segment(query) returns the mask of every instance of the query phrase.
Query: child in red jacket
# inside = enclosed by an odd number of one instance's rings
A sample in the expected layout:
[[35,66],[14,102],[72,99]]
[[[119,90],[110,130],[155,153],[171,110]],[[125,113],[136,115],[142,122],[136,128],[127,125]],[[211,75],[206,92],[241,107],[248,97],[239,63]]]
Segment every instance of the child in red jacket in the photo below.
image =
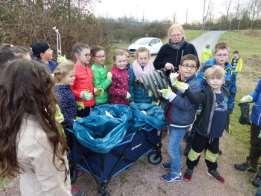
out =
[[113,58],[114,64],[111,71],[112,75],[112,83],[109,89],[109,101],[110,103],[121,104],[128,104],[131,97],[129,90],[129,78],[127,66],[128,65],[128,61],[125,50],[116,50],[114,55]]
[[84,117],[88,115],[90,111],[90,108],[95,105],[94,93],[93,76],[92,71],[90,65],[90,60],[91,58],[90,53],[90,49],[88,45],[83,43],[77,43],[73,46],[72,51],[73,55],[76,61],[75,65],[74,66],[75,79],[73,84],[71,88],[75,96],[77,105],[78,107],[77,116],[82,117]]

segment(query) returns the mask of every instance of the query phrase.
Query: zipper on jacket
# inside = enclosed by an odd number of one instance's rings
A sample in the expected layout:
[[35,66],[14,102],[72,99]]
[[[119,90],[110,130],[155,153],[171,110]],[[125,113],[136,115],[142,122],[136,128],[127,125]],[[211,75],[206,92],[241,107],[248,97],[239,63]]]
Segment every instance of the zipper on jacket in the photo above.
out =
[[209,135],[212,124],[213,117],[214,113],[216,100],[216,96],[214,92],[213,93],[213,101],[210,115],[208,128],[207,131],[207,135]]

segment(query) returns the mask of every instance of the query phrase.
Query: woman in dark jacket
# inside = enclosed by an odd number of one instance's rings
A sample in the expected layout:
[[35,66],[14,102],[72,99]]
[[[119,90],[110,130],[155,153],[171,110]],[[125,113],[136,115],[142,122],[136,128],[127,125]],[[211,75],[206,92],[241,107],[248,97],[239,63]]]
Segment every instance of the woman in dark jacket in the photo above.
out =
[[169,29],[168,31],[169,43],[166,44],[162,46],[157,56],[154,61],[154,65],[155,69],[160,69],[164,68],[167,70],[171,70],[178,71],[180,63],[181,57],[187,54],[192,54],[198,58],[198,56],[197,52],[195,48],[192,44],[187,42],[184,37],[185,35],[184,30],[182,26],[177,24],[173,24]]

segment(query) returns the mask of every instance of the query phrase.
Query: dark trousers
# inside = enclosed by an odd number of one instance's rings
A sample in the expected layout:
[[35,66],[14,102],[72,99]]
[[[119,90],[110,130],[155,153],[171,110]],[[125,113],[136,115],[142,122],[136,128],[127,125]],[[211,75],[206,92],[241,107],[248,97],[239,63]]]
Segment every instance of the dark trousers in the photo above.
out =
[[260,158],[261,152],[261,138],[258,138],[258,137],[261,127],[257,126],[253,124],[251,124],[251,128],[250,143],[250,150],[249,157],[247,158],[249,162],[253,167],[257,167],[259,156]]
[[[210,161],[209,155],[211,155],[215,157],[217,157],[219,150],[219,138],[210,138],[202,136],[197,133],[195,133],[195,134],[192,141],[192,147],[190,151],[198,153],[200,153],[205,150],[205,161],[208,168],[208,170],[216,170],[218,165],[216,159]],[[189,169],[193,170],[196,165],[197,165],[200,158],[200,155],[197,156],[199,157],[195,160],[190,160],[190,156],[191,152],[189,152],[189,154],[187,158],[187,165]]]

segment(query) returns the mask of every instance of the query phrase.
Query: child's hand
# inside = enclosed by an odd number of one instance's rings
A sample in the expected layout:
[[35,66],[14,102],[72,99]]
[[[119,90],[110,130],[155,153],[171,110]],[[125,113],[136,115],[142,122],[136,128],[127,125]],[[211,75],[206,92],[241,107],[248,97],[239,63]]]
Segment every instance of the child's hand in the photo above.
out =
[[163,98],[167,100],[172,101],[176,96],[177,95],[173,92],[172,91],[170,87],[166,88],[168,89],[164,89],[158,90],[162,95]]
[[177,72],[173,73],[174,72],[170,73],[169,77],[171,82],[172,86],[174,86],[174,84],[177,79],[179,75]]
[[107,79],[110,80],[112,79],[112,74],[113,73],[109,72],[107,74]]
[[87,91],[82,91],[80,94],[80,98],[87,100],[91,100],[93,97],[92,93],[86,90]]
[[126,99],[130,99],[131,97],[130,93],[128,92],[127,91],[126,98]]
[[253,102],[253,97],[249,95],[247,95],[243,96],[240,100],[240,103],[249,103]]
[[99,96],[103,93],[103,89],[101,88],[94,88],[94,94],[95,96]]
[[174,85],[172,86],[176,88],[183,93],[189,88],[189,85],[187,83],[178,81],[177,79],[172,85]]

